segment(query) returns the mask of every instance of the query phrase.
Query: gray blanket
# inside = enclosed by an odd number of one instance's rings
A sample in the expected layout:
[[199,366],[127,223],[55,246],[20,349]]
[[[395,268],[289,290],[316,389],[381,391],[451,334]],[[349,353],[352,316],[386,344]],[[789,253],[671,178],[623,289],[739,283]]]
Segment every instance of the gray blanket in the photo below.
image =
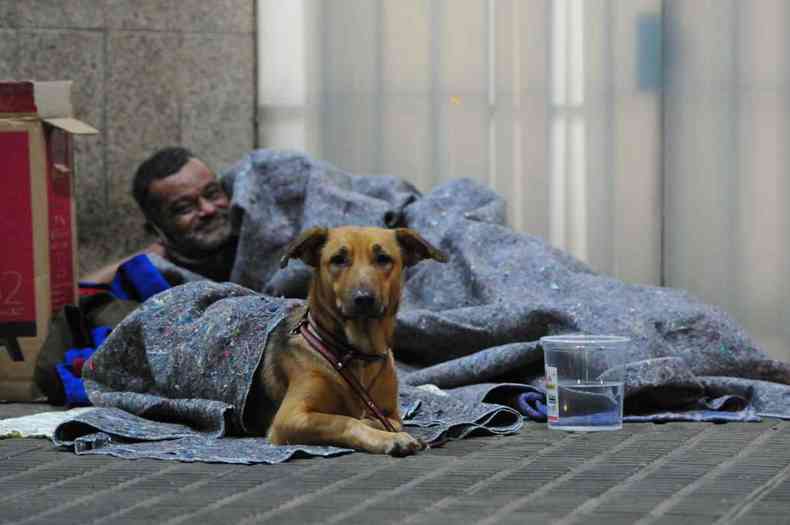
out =
[[719,309],[703,304],[682,290],[629,284],[592,271],[588,266],[538,238],[507,228],[504,198],[467,178],[443,183],[424,196],[399,177],[352,175],[297,153],[261,150],[254,152],[226,174],[238,211],[241,239],[239,255],[233,271],[233,281],[275,295],[290,295],[304,290],[309,271],[295,263],[281,271],[276,264],[284,246],[302,230],[315,225],[368,224],[383,226],[409,226],[450,255],[449,263],[425,262],[409,270],[396,331],[397,356],[416,370],[402,378],[408,385],[433,384],[446,389],[486,382],[512,381],[540,385],[543,374],[542,351],[536,341],[543,335],[566,333],[615,334],[631,337],[627,358],[626,412],[635,415],[676,413],[678,418],[700,419],[697,410],[710,410],[716,399],[731,395],[743,399],[740,404],[727,397],[720,408],[751,407],[756,414],[790,417],[790,364],[770,359],[733,319]]
[[[399,177],[353,175],[296,153],[259,150],[250,155],[222,177],[233,196],[233,216],[239,231],[239,249],[231,281],[272,296],[304,297],[310,270],[296,261],[282,271],[277,265],[285,245],[307,227],[351,224],[414,228],[451,257],[447,265],[426,261],[408,270],[396,331],[396,353],[401,370],[404,412],[410,416],[410,429],[433,440],[467,435],[471,431],[512,432],[520,426],[505,405],[534,416],[536,404],[531,402],[542,387],[543,355],[537,340],[544,335],[576,332],[625,335],[633,340],[627,351],[626,420],[757,420],[761,416],[790,417],[790,365],[769,359],[735,321],[718,309],[705,305],[681,290],[633,285],[594,272],[581,262],[530,235],[515,232],[505,225],[505,201],[496,193],[467,179],[450,181],[423,195]],[[112,425],[89,421],[73,423],[78,432],[64,433],[57,439],[70,443],[82,438],[84,448],[106,443]],[[107,405],[142,413],[121,400]],[[216,442],[210,442],[205,457],[216,459]],[[100,394],[89,391],[92,399],[111,399],[102,387]],[[435,392],[412,387],[434,384]],[[336,450],[321,452],[301,450],[306,453],[340,453]],[[123,392],[129,389],[118,384],[113,390]],[[100,432],[85,440],[84,433]],[[187,457],[197,449],[188,447]]]

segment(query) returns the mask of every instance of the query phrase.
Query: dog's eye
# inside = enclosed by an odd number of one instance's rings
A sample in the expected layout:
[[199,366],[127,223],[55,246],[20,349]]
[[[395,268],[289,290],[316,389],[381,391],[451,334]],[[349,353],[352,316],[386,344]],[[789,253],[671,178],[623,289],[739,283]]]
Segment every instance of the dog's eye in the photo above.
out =
[[387,265],[392,263],[393,262],[393,258],[392,257],[388,255],[383,253],[380,253],[375,256],[374,260],[376,264],[381,265]]
[[348,264],[349,260],[347,256],[343,253],[339,253],[334,255],[330,259],[330,264],[338,266],[342,266]]

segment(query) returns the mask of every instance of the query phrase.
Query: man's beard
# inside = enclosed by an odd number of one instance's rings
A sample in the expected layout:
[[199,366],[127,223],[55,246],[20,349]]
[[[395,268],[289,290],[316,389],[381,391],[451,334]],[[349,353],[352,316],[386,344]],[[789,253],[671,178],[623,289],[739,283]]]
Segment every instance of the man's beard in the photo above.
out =
[[221,210],[209,219],[197,224],[195,228],[187,233],[176,234],[172,233],[168,235],[169,244],[182,255],[191,258],[202,258],[210,256],[225,246],[232,237],[233,233],[228,210]]

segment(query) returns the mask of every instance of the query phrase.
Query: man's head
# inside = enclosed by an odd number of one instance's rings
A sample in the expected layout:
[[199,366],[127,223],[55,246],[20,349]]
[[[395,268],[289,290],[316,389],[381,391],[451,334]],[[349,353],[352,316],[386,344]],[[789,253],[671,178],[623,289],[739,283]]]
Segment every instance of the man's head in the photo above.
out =
[[160,150],[141,164],[135,175],[132,188],[133,195],[149,223],[160,235],[167,245],[187,257],[198,258],[208,255],[224,246],[232,238],[232,229],[229,217],[229,199],[214,173],[188,150],[181,147],[169,147]]

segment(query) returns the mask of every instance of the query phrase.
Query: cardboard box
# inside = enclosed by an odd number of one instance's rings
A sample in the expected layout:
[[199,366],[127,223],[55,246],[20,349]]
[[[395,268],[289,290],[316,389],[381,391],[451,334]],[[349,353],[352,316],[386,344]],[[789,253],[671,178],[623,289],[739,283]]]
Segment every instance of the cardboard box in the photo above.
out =
[[71,82],[0,82],[0,287],[0,401],[31,401],[43,397],[33,382],[35,362],[47,333],[50,317],[66,304],[75,304],[77,300],[77,253],[75,205],[73,191],[73,135],[96,134],[97,130],[73,117],[71,98]]

